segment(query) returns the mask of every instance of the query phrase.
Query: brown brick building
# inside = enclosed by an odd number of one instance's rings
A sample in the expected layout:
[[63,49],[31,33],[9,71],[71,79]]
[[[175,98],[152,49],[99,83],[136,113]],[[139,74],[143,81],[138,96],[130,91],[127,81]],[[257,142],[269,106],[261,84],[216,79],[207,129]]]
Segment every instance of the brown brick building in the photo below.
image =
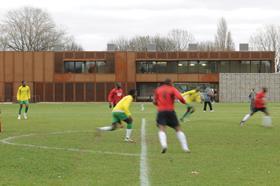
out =
[[70,101],[105,101],[108,93],[114,85],[114,82],[121,82],[125,90],[132,88],[137,88],[138,92],[139,100],[146,99],[152,95],[152,91],[158,84],[166,78],[171,78],[179,89],[184,90],[199,86],[208,86],[219,89],[219,73],[271,73],[275,72],[274,65],[275,52],[180,52],[111,52],[107,51],[103,52],[93,52],[89,51],[81,52],[66,52],[0,52],[0,101],[15,101],[17,88],[22,80],[26,80],[32,91],[33,100],[38,101],[56,102]]

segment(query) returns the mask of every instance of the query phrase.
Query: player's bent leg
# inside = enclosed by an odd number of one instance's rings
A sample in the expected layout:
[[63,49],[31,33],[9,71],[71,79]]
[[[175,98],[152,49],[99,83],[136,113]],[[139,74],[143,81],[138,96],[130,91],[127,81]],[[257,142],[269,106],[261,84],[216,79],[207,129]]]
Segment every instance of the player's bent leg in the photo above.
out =
[[180,126],[176,126],[175,129],[177,137],[179,141],[184,152],[185,152],[189,153],[190,151],[188,145],[186,136],[182,130],[181,130]]
[[133,123],[133,121],[131,117],[127,117],[127,118],[123,120],[127,123],[126,135],[125,136],[125,141],[128,142],[134,142],[133,138],[132,140],[131,138]]
[[25,108],[24,119],[27,119],[27,114],[29,107],[29,105],[27,104],[25,104]]
[[20,120],[21,118],[21,113],[23,105],[24,104],[20,104],[20,106],[18,114],[18,118],[16,118]]

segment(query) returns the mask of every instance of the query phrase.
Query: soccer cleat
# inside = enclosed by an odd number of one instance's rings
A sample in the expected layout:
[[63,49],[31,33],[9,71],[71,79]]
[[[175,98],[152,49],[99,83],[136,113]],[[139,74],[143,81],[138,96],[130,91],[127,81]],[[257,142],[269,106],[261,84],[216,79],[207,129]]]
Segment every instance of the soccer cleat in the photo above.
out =
[[192,152],[188,149],[185,149],[184,152],[188,153]]
[[28,114],[24,113],[24,119],[27,119],[27,115]]
[[127,142],[134,143],[135,141],[133,139],[129,138],[125,138],[124,141]]
[[214,110],[209,111],[212,112],[214,112]]
[[246,122],[242,121],[240,123],[241,128],[243,125],[244,127],[244,123]]
[[161,152],[162,154],[166,153],[167,149],[168,148],[163,148]]
[[21,115],[18,115],[17,119],[20,120],[21,119]]
[[202,112],[207,112],[205,110]]

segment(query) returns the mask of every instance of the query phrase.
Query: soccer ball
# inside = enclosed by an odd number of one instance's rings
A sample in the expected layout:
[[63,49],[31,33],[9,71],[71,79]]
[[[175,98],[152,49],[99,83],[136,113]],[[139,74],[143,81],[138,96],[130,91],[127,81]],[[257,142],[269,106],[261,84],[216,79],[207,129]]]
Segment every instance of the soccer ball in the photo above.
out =
[[263,126],[266,127],[272,127],[272,121],[270,116],[264,116],[263,119]]

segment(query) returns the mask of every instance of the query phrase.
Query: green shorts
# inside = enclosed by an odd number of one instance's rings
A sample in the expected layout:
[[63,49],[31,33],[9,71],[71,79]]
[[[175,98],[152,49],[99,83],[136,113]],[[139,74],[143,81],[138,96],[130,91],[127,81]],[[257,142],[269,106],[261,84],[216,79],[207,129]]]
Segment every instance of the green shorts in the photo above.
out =
[[185,105],[187,109],[191,107],[193,107],[193,105],[189,103],[186,103]]
[[29,104],[29,101],[27,100],[23,100],[19,101],[19,104],[25,104],[25,105]]
[[112,112],[112,123],[121,123],[121,121],[128,119],[128,117],[125,113],[121,112]]

